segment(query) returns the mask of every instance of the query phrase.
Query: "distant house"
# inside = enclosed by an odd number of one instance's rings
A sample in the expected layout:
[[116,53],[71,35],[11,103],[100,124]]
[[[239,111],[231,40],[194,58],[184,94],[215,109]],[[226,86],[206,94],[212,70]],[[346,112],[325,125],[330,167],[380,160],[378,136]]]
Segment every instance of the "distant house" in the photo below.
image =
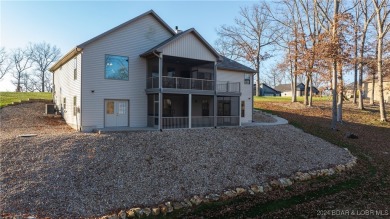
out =
[[[370,77],[363,81],[363,98],[370,99],[372,99],[372,77]],[[383,77],[383,87],[384,91],[383,93],[385,102],[390,103],[390,75]],[[379,101],[379,89],[378,82],[377,78],[375,78],[374,85],[374,101]]]
[[[273,88],[264,83],[261,83],[260,86],[260,95],[263,96],[281,96],[281,92],[277,90],[276,90]],[[255,88],[256,90],[255,83],[253,87],[254,91],[253,91],[255,95],[256,91]]]
[[[292,96],[291,84],[281,84],[277,86],[276,85],[275,90],[280,91],[282,97],[283,96]],[[299,96],[304,96],[305,86],[303,83],[301,83],[296,86],[296,95]],[[315,95],[317,95],[319,94],[319,90],[315,87],[313,87],[313,91],[311,92]],[[310,88],[309,86],[308,92],[310,92]]]

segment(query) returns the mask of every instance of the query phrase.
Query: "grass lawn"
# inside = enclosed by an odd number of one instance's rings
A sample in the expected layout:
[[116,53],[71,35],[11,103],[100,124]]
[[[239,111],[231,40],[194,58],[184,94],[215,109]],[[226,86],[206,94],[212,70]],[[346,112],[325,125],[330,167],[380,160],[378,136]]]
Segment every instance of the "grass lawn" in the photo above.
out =
[[[255,96],[254,99],[257,102],[291,102],[291,97],[272,96]],[[313,102],[316,101],[323,101],[330,100],[328,101],[332,100],[330,98],[332,97],[313,97]],[[298,102],[302,102],[304,101],[304,97],[302,96],[298,96],[297,98]]]
[[0,92],[0,108],[1,108],[8,105],[13,103],[14,102],[20,102],[23,100],[33,99],[37,99],[52,100],[52,94],[48,92]]

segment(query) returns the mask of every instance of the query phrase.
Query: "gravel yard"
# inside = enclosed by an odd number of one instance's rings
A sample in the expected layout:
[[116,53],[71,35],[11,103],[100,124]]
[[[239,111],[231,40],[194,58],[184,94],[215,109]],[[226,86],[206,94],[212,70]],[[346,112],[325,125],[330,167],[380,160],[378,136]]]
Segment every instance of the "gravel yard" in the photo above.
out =
[[[351,158],[347,151],[306,133],[290,125],[207,129],[175,130],[144,132],[112,133],[108,134],[78,133],[67,127],[61,119],[42,116],[44,103],[30,103],[0,109],[1,118],[0,145],[1,143],[0,212],[29,213],[53,217],[81,217],[101,215],[116,209],[125,209],[137,205],[153,205],[166,200],[180,200],[196,194],[220,193],[223,189],[261,183],[280,176],[287,176],[298,171],[326,168],[333,165],[348,162]],[[27,138],[15,137],[23,133],[39,134],[35,137]]]

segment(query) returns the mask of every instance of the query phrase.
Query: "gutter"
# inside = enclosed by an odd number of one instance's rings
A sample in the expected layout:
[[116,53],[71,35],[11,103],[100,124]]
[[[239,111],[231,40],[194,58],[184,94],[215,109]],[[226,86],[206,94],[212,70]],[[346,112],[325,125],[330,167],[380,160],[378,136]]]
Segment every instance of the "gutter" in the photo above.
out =
[[70,51],[66,54],[57,62],[48,70],[53,73],[63,65],[69,61],[71,59],[78,55],[78,54],[82,52],[83,48],[77,47],[76,47]]

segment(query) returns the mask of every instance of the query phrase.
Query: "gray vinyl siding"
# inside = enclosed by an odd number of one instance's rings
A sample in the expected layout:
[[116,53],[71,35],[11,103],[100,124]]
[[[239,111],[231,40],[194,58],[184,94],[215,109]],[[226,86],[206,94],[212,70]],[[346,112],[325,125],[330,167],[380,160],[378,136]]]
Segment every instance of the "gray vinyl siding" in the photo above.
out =
[[[245,123],[253,121],[252,120],[252,107],[253,109],[252,102],[252,95],[253,77],[250,78],[250,84],[244,84],[244,77],[245,73],[241,72],[232,71],[224,70],[219,70],[218,68],[217,73],[217,80],[219,81],[240,82],[241,93],[240,100],[240,109],[241,107],[241,101],[245,101],[245,117],[241,117],[239,118],[241,119],[241,123]],[[240,111],[240,115],[241,116],[241,112]]]
[[[54,79],[54,101],[58,109],[63,112],[63,117],[67,123],[73,128],[79,130],[80,128],[80,113],[77,113],[74,117],[73,110],[73,98],[75,95],[77,101],[76,105],[80,108],[81,94],[80,96],[81,86],[81,53],[74,58],[77,58],[77,78],[78,79],[74,80],[74,59],[72,59],[66,63],[58,69],[53,73]],[[63,101],[66,97],[66,109],[63,109]]]
[[[129,127],[147,127],[147,96],[145,92],[146,84],[146,60],[138,56],[173,35],[167,30],[152,16],[148,15],[118,30],[87,45],[83,51],[83,60],[82,67],[83,71],[82,80],[82,121],[83,129],[87,131],[96,128],[104,128],[104,99],[120,99],[129,101]],[[127,56],[129,59],[129,80],[127,81],[105,79],[105,54],[114,55]]]
[[166,55],[195,59],[211,61],[216,61],[216,58],[205,45],[201,42],[199,40],[195,35],[191,33],[186,35],[179,39],[169,44],[165,47],[162,50],[163,54]]

